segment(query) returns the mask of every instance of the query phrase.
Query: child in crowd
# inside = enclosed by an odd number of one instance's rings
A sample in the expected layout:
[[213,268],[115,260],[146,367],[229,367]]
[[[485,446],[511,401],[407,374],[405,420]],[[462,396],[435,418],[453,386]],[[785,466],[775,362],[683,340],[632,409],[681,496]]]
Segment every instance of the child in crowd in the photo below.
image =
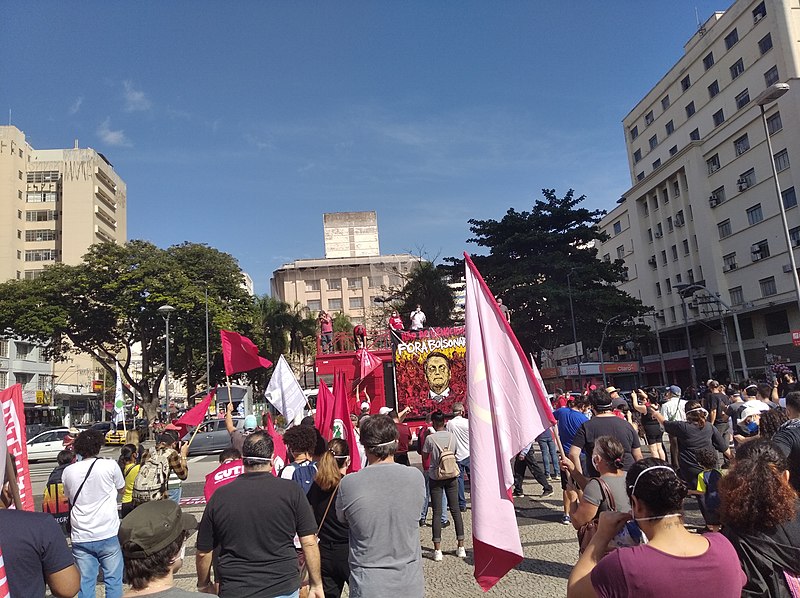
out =
[[697,496],[700,509],[706,524],[706,531],[718,532],[720,528],[720,520],[719,516],[720,500],[718,489],[719,482],[722,478],[722,473],[717,467],[717,452],[711,448],[704,448],[697,451],[696,458],[703,471],[697,476],[697,490],[689,490],[689,494]]

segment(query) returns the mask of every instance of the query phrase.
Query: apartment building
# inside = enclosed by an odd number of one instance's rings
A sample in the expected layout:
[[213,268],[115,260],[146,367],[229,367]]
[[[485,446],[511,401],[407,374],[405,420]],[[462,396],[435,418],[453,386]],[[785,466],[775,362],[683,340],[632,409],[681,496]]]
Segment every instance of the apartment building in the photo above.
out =
[[[714,13],[684,46],[684,55],[623,120],[632,185],[600,224],[610,238],[598,248],[601,260],[623,260],[629,274],[621,288],[655,309],[646,323],[660,332],[662,354],[670,382],[690,384],[688,342],[697,381],[735,370],[733,378],[762,377],[773,361],[800,364],[800,349],[794,345],[792,331],[800,331],[800,316],[771,163],[775,159],[781,200],[786,210],[793,249],[800,245],[800,219],[795,188],[800,167],[800,18],[797,1],[763,0],[738,0],[727,11]],[[764,107],[773,153],[771,157],[757,96],[777,82],[788,83],[791,91]],[[656,342],[645,349],[644,370],[650,383],[659,383],[661,367]]]
[[[0,280],[34,278],[48,265],[57,263],[78,264],[91,244],[106,241],[121,243],[126,241],[126,186],[105,156],[90,148],[61,149],[36,149],[27,140],[24,132],[14,126],[0,126]],[[93,380],[97,380],[99,370],[87,356],[76,355],[70,362],[59,364],[43,362],[39,348],[14,340],[0,345],[0,389],[21,381],[26,405],[43,404],[42,391],[47,391],[47,408],[51,400],[50,392],[58,385],[64,385],[63,392],[78,395],[91,392]]]

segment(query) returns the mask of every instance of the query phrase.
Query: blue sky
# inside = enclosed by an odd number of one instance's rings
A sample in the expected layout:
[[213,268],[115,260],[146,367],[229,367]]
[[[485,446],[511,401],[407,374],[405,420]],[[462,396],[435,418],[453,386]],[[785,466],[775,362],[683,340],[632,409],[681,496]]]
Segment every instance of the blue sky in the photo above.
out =
[[378,210],[382,252],[421,252],[429,258],[459,254],[470,246],[467,219],[501,218],[508,208],[528,209],[544,187],[588,195],[587,207],[609,209],[630,185],[621,120],[674,63],[696,28],[695,6],[702,21],[730,2],[554,1],[520,2],[130,2],[39,2],[6,4],[0,30],[4,42],[0,62],[0,107],[36,148],[72,147],[74,139],[105,154],[128,185],[128,237],[148,239],[163,247],[184,241],[204,242],[233,254],[255,281],[257,293],[268,292],[271,272],[286,261],[323,255],[322,214],[329,211]]

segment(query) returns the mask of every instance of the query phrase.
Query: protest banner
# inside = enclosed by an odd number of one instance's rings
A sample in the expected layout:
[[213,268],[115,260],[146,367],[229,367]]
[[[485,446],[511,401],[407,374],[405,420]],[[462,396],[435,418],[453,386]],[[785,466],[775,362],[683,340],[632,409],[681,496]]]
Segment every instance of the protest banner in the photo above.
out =
[[19,496],[22,509],[29,511],[34,511],[34,500],[31,485],[31,480],[27,452],[24,408],[22,396],[22,388],[19,383],[0,392],[0,404],[6,431],[6,442],[7,452],[14,458],[17,470],[17,476]]

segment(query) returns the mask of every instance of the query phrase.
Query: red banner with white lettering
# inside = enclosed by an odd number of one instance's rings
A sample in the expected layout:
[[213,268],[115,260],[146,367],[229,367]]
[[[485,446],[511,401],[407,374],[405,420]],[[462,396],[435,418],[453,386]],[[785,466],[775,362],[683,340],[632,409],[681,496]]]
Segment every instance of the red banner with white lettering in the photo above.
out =
[[21,502],[24,510],[35,511],[27,452],[24,408],[22,396],[22,388],[21,384],[17,384],[0,392],[0,404],[6,431],[6,439],[7,450],[15,459],[18,475],[18,483]]

